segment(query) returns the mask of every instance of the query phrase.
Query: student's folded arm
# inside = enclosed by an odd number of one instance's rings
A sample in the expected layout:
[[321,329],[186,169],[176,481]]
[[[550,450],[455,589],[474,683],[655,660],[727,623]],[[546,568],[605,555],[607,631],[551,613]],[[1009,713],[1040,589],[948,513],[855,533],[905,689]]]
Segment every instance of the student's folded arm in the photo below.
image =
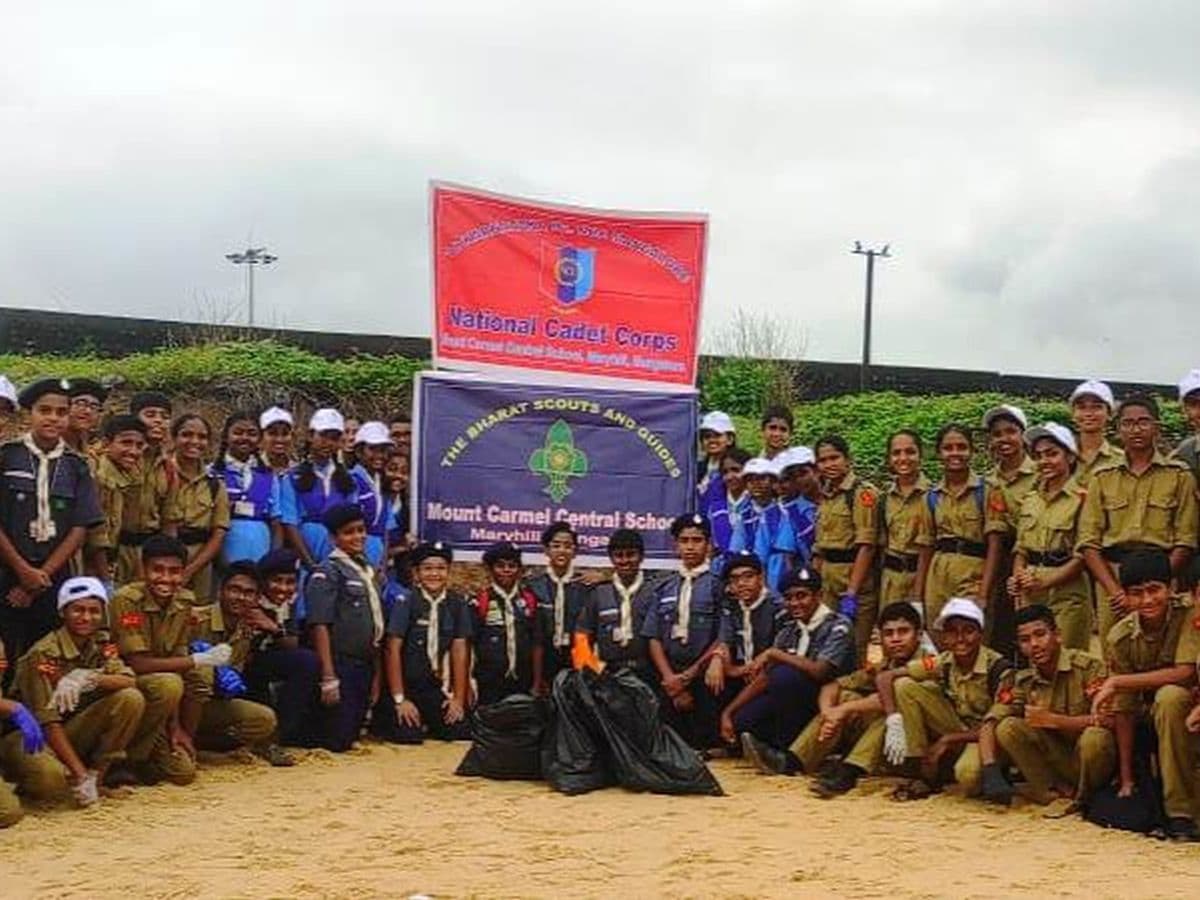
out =
[[195,667],[191,655],[162,657],[153,656],[148,653],[135,653],[129,655],[126,660],[131,669],[138,675],[160,673],[175,673],[179,674],[189,671]]

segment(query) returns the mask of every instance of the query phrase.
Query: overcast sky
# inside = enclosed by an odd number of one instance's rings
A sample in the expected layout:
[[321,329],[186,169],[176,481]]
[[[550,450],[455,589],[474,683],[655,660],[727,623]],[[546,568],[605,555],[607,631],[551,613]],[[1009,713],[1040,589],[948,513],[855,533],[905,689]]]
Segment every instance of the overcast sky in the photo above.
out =
[[252,238],[281,257],[257,282],[260,322],[303,328],[427,335],[430,321],[426,180],[438,177],[514,194],[601,207],[698,210],[711,215],[704,328],[716,328],[738,308],[783,314],[806,333],[809,359],[854,360],[861,342],[863,259],[849,254],[851,242],[891,243],[895,256],[877,268],[877,362],[1171,381],[1200,361],[1200,65],[1200,4],[1192,0],[785,2],[374,2],[32,3],[5,13],[0,45],[0,305],[181,318],[221,318],[244,300],[243,273],[222,258]]

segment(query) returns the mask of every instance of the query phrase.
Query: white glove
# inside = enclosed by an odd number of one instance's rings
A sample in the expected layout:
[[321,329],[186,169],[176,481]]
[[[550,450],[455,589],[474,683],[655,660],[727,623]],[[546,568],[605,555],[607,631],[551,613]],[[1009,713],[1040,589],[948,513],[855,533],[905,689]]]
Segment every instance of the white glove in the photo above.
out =
[[97,772],[89,769],[83,779],[71,788],[72,792],[77,803],[81,807],[87,807],[99,802],[99,794]]
[[232,657],[232,647],[226,643],[221,643],[210,648],[209,650],[193,653],[191,658],[196,667],[204,666],[219,667],[229,665]]
[[66,715],[74,711],[78,706],[82,695],[96,688],[100,675],[100,671],[80,668],[72,670],[59,681],[55,688],[50,701],[61,715]]
[[891,765],[898,766],[904,762],[907,756],[907,746],[903,720],[901,713],[895,712],[886,716],[885,725],[884,756]]
[[340,703],[340,681],[336,678],[332,678],[327,680],[322,680],[320,684],[321,703],[326,706],[333,706]]

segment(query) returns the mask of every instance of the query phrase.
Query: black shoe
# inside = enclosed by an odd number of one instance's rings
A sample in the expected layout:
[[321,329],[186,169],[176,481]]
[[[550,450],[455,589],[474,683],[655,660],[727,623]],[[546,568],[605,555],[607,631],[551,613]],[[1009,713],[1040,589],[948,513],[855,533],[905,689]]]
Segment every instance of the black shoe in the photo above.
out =
[[1007,806],[1011,805],[1015,791],[1013,787],[1005,777],[998,764],[993,763],[982,767],[981,796],[986,801],[998,805]]
[[1166,837],[1171,840],[1183,842],[1200,842],[1200,833],[1193,819],[1189,817],[1171,817],[1168,821],[1166,827]]
[[829,799],[846,793],[854,788],[862,772],[857,767],[847,764],[840,764],[836,770],[817,779],[811,786],[811,791],[817,796],[823,799]]
[[818,779],[827,779],[833,777],[842,765],[840,758],[831,757],[825,759],[818,767],[814,773],[809,773]]
[[740,736],[740,741],[745,757],[752,761],[761,773],[768,775],[791,775],[794,771],[788,754],[759,739],[747,732],[743,732]]

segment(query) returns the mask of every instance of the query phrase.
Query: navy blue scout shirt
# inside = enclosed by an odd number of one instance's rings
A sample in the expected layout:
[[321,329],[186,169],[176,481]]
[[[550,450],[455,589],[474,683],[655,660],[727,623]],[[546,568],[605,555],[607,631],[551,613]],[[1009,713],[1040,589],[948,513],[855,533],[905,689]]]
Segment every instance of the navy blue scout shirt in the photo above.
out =
[[358,571],[337,558],[331,558],[315,569],[307,580],[304,591],[307,607],[307,625],[326,625],[330,627],[331,652],[334,658],[344,657],[367,663],[374,663],[377,646],[374,637],[374,623],[367,587]]
[[[828,660],[833,670],[832,677],[838,677],[854,670],[856,663],[855,636],[854,626],[850,619],[837,613],[832,613],[812,631],[804,656],[812,661]],[[788,617],[776,636],[774,646],[793,654],[801,638],[801,629],[796,620]]]
[[563,633],[565,642],[555,646],[554,602],[557,589],[555,584],[548,574],[543,573],[528,580],[525,587],[537,598],[537,611],[542,643],[545,649],[545,678],[549,682],[560,668],[571,668],[571,637],[588,588],[583,582],[576,580],[567,583],[564,587]]
[[642,632],[647,615],[655,606],[657,599],[651,579],[644,575],[642,584],[632,598],[631,608],[632,632],[627,643],[622,646],[620,630],[621,598],[611,580],[594,585],[584,597],[574,630],[588,635],[596,647],[600,659],[611,665],[645,668],[649,665],[646,642]]
[[49,513],[54,535],[44,540],[37,540],[31,530],[38,517],[37,479],[39,462],[21,440],[4,443],[0,449],[0,526],[22,558],[35,566],[42,564],[75,527],[89,528],[104,522],[95,485],[87,462],[71,450],[65,449],[60,457],[49,460]]
[[489,587],[478,594],[469,603],[471,632],[476,656],[475,673],[477,682],[497,683],[506,680],[509,664],[504,615],[514,615],[514,629],[516,661],[514,667],[516,680],[528,688],[532,686],[532,647],[540,638],[535,599],[530,591],[520,590],[514,600],[506,609],[504,600]]
[[[430,683],[440,686],[440,680],[429,659],[428,652],[428,636],[430,623],[431,603],[420,589],[397,596],[388,619],[386,634],[402,640],[402,664],[406,689]],[[447,666],[446,657],[455,639],[469,639],[472,631],[468,604],[464,599],[448,593],[438,607],[438,651],[443,660],[443,666]]]
[[732,661],[739,665],[745,665],[752,659],[774,645],[775,638],[784,625],[791,621],[778,595],[768,591],[762,601],[750,613],[752,654],[750,658],[745,657],[744,616],[742,603],[730,598],[726,600],[722,612],[719,639],[730,647]]
[[695,662],[718,637],[722,589],[720,582],[708,571],[694,578],[691,599],[686,643],[675,637],[673,632],[677,617],[677,606],[682,577],[678,574],[672,574],[661,582],[656,590],[657,608],[646,617],[641,634],[646,639],[660,640],[671,666],[677,669],[685,668]]

